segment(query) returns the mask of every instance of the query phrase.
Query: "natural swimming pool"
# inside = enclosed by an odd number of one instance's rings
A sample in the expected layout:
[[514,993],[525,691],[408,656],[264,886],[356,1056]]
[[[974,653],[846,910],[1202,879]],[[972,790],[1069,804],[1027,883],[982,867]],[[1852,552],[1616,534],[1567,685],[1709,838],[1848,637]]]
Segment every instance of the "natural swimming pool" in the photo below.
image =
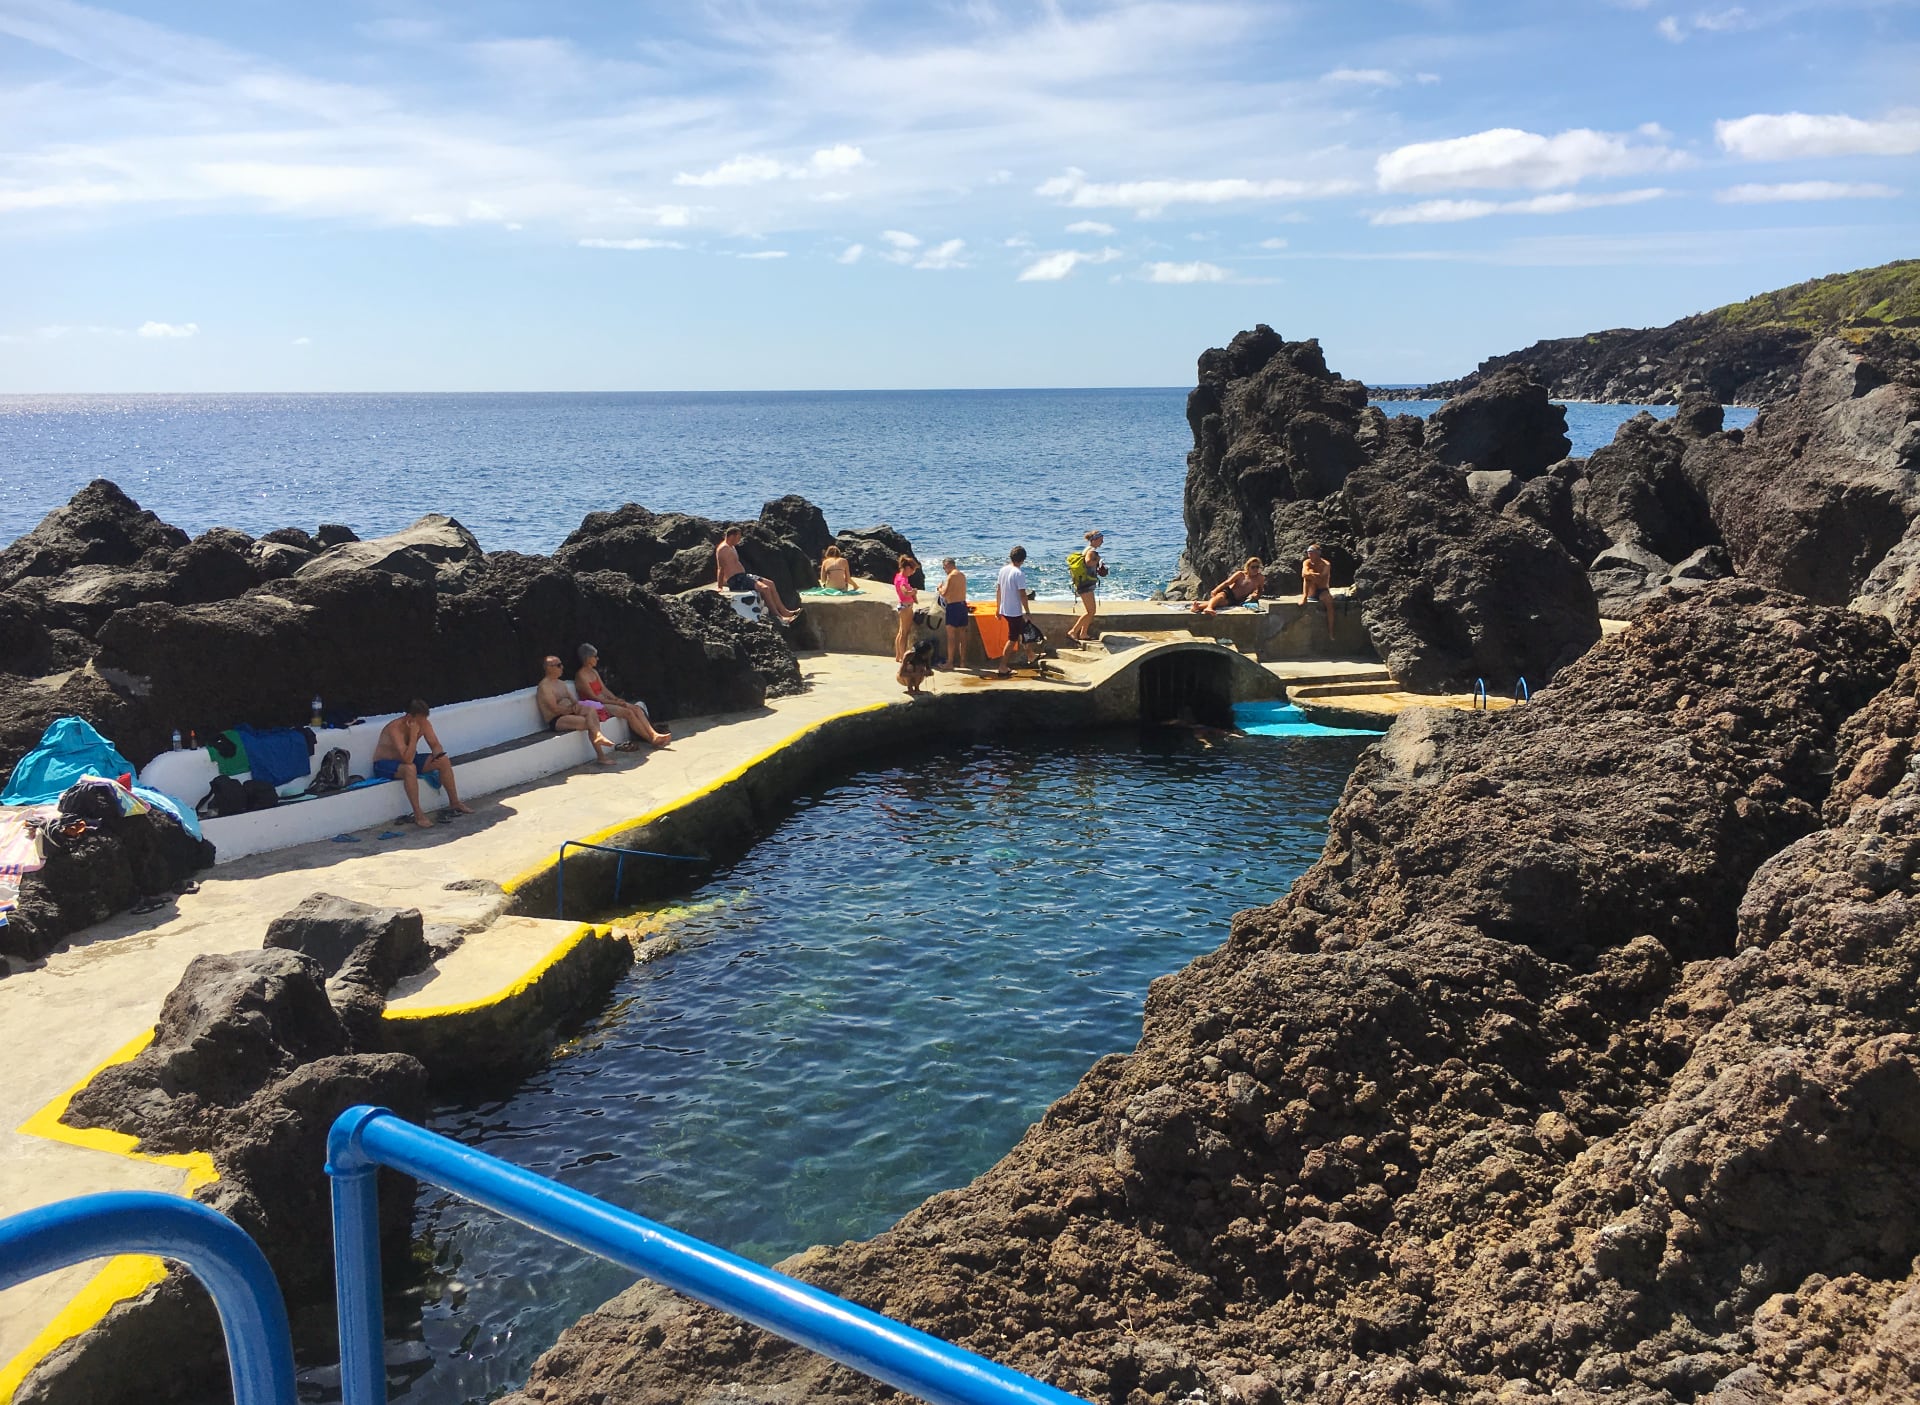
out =
[[[686,901],[672,953],[634,967],[605,1009],[540,1072],[497,1100],[438,1107],[434,1129],[768,1264],[803,1247],[874,1234],[933,1192],[964,1184],[989,1167],[1100,1055],[1133,1047],[1148,983],[1220,944],[1231,912],[1275,898],[1319,855],[1329,814],[1366,737],[1303,736],[1214,739],[1172,729],[929,749],[909,762],[864,770],[802,796],[775,831]],[[431,1191],[416,1205],[416,1250],[430,1266],[413,1289],[422,1341],[397,1345],[417,1375],[394,1395],[419,1404],[484,1400],[517,1383],[564,1326],[626,1286],[632,1276]]]

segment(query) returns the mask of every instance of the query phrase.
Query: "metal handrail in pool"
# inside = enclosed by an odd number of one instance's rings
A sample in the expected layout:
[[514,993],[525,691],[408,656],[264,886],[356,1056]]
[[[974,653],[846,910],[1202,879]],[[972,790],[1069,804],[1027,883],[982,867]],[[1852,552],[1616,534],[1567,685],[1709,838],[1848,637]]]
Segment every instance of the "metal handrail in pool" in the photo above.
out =
[[149,1254],[177,1261],[189,1268],[207,1289],[218,1312],[228,1354],[235,1405],[296,1405],[294,1367],[288,1320],[279,1286],[262,1252],[245,1231],[213,1209],[183,1197],[152,1192],[110,1192],[68,1199],[0,1220],[0,1290],[89,1259],[119,1254]]
[[1513,698],[1516,705],[1530,702],[1531,695],[1529,686],[1525,677],[1521,675],[1516,681]]
[[327,1173],[331,1177],[344,1405],[385,1405],[376,1179],[379,1166],[391,1167],[626,1268],[936,1405],[1086,1405],[1075,1396],[784,1275],[410,1123],[385,1109],[359,1105],[340,1115],[329,1132]]
[[1476,678],[1474,686],[1473,701],[1473,710],[1485,710],[1488,706],[1488,692],[1484,678]]
[[584,841],[565,841],[560,845],[556,864],[557,874],[556,919],[564,919],[565,873],[565,861],[568,848],[584,849],[617,855],[614,900],[618,900],[623,880],[625,858],[631,856],[700,864],[710,863],[710,859],[704,857],[672,854],[597,844]]

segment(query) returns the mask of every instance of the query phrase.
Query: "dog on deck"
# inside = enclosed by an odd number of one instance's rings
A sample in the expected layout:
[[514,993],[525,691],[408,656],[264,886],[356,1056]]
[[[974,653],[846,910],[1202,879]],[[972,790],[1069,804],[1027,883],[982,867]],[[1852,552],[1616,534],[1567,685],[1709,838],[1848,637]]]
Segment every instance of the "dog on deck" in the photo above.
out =
[[901,663],[897,678],[910,696],[921,696],[922,684],[932,676],[936,645],[935,639],[922,639],[910,649]]

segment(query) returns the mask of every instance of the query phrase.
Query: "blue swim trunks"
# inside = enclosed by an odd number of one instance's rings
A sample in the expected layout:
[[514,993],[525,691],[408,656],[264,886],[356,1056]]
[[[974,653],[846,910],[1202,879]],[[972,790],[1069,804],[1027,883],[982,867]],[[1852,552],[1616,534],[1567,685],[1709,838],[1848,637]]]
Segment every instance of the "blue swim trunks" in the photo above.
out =
[[971,618],[968,603],[962,602],[946,602],[944,606],[945,622],[947,626],[958,629],[966,626]]
[[[398,769],[402,763],[399,759],[382,759],[372,762],[373,775],[379,780],[393,780],[397,778]],[[428,775],[426,768],[431,758],[430,753],[422,751],[417,753],[413,759],[413,764],[417,772],[423,775]],[[438,776],[430,776],[430,781],[438,787]]]

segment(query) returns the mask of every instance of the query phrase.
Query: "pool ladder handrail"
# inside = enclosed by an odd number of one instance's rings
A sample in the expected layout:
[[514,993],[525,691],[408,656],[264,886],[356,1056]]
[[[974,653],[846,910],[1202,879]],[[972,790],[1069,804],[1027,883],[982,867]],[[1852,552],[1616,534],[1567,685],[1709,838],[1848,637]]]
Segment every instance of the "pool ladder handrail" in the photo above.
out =
[[1484,678],[1476,677],[1473,692],[1473,710],[1486,710],[1488,706],[1488,692]]
[[377,1185],[378,1167],[390,1167],[609,1261],[936,1405],[1086,1405],[1078,1397],[819,1289],[408,1122],[388,1110],[362,1105],[344,1111],[329,1130],[327,1170],[332,1186],[343,1405],[386,1405]]
[[560,845],[556,862],[557,877],[556,892],[556,919],[564,919],[565,880],[565,862],[568,849],[583,849],[616,855],[616,877],[613,900],[618,901],[623,883],[625,861],[627,857],[640,857],[698,864],[709,864],[711,859],[701,856],[680,855],[600,844],[584,841],[568,840]]
[[60,1201],[0,1220],[0,1290],[87,1260],[122,1254],[146,1254],[173,1260],[185,1265],[205,1286],[217,1310],[225,1342],[235,1405],[296,1405],[294,1361],[287,1314],[277,1281],[260,1248],[238,1225],[210,1207],[178,1195],[141,1191],[98,1193]]
[[1531,699],[1530,688],[1524,675],[1517,677],[1514,690],[1513,699],[1515,705],[1529,703]]

